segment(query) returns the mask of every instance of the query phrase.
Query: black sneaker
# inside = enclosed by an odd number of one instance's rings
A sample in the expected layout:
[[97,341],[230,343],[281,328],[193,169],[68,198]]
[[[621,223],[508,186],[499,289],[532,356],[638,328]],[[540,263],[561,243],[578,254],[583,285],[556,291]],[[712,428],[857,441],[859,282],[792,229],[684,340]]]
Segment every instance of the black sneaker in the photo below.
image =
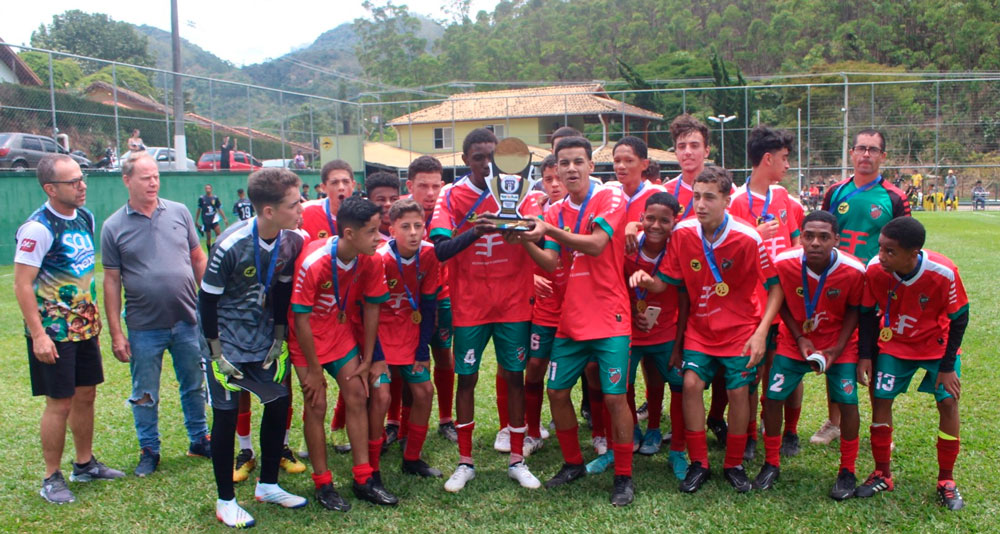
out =
[[792,457],[798,455],[801,451],[799,439],[798,435],[794,433],[784,433],[780,450],[780,455],[784,457]]
[[614,475],[613,490],[610,499],[611,505],[618,507],[625,506],[633,502],[635,490],[632,477],[623,475]]
[[448,422],[439,424],[438,434],[450,441],[454,443],[458,442],[457,430],[453,421]]
[[940,503],[949,510],[954,511],[961,510],[964,506],[964,501],[960,494],[954,481],[952,479],[938,482],[937,491]]
[[91,460],[85,464],[79,464],[73,463],[73,470],[70,476],[70,481],[79,482],[88,482],[94,480],[110,480],[120,478],[126,476],[123,472],[108,467],[99,461],[92,455]]
[[145,477],[155,472],[158,466],[160,459],[160,455],[147,448],[143,448],[141,452],[140,459],[137,466],[134,471],[135,476],[140,477]]
[[877,493],[883,491],[892,491],[894,487],[891,476],[886,476],[880,471],[877,470],[872,472],[864,483],[856,488],[854,495],[860,498],[868,498],[873,496]]
[[725,447],[726,445],[728,433],[728,426],[725,420],[709,418],[706,422],[706,426],[713,432],[719,445]]
[[587,427],[592,429],[593,427],[591,411],[588,405],[581,405],[580,412],[581,417],[585,420]]
[[679,486],[680,491],[686,493],[694,493],[699,490],[702,485],[710,478],[710,473],[709,469],[705,467],[698,461],[690,464],[687,470],[686,476]]
[[549,489],[566,484],[583,477],[586,475],[586,468],[584,464],[574,464],[564,463],[562,467],[558,473],[545,483],[545,487]]
[[210,437],[206,435],[196,442],[190,443],[189,448],[187,452],[187,456],[192,457],[203,457],[209,459],[212,457]]
[[769,463],[765,462],[753,483],[753,488],[761,490],[769,490],[779,478],[780,472],[780,468]]
[[430,466],[424,461],[422,459],[412,460],[405,460],[404,458],[402,465],[402,472],[406,474],[418,475],[418,476],[426,478],[439,478],[443,476],[441,471]]
[[746,441],[743,457],[745,461],[751,461],[755,458],[757,441],[754,437],[749,437]]
[[741,464],[740,466],[724,469],[724,478],[740,493],[744,493],[752,489],[752,485],[747,475],[744,467]]
[[854,496],[857,482],[855,474],[851,472],[846,468],[842,468],[839,473],[836,481],[830,493],[830,497],[838,501],[845,500]]
[[316,490],[316,500],[326,509],[334,511],[346,512],[351,509],[350,503],[346,500],[335,490],[333,485],[328,483],[322,486]]
[[386,454],[390,446],[398,440],[399,424],[387,424],[385,427],[385,436],[381,450],[381,454]]
[[75,497],[69,488],[61,472],[57,471],[50,476],[44,479],[39,494],[50,503],[59,504],[71,503],[75,501]]
[[355,480],[352,484],[353,491],[356,497],[374,504],[379,505],[392,506],[398,504],[398,498],[386,490],[381,482],[380,473],[375,471],[365,484],[358,484]]

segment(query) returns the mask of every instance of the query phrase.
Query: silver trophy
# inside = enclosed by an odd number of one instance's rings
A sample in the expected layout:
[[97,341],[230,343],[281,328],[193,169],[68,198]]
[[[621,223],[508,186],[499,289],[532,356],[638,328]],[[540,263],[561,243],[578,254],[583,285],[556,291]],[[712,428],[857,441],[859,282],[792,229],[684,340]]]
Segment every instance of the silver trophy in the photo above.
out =
[[490,168],[491,173],[486,179],[487,187],[499,207],[498,214],[485,217],[501,230],[527,231],[534,226],[534,219],[521,217],[518,212],[534,184],[533,176],[532,155],[526,144],[518,138],[504,138],[498,143],[493,153]]

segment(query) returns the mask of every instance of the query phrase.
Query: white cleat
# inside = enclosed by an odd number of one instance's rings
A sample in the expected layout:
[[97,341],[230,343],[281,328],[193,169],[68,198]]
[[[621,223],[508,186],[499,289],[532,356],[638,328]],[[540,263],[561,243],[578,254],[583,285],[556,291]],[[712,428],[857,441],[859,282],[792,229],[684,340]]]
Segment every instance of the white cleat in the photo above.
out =
[[535,452],[539,450],[543,447],[544,443],[543,439],[529,436],[526,436],[524,440],[523,449],[523,456],[528,457]]
[[810,443],[822,445],[826,445],[839,438],[841,434],[841,429],[837,426],[832,424],[831,420],[825,420],[822,425],[810,439]]
[[306,498],[292,494],[279,487],[278,484],[267,484],[258,482],[255,491],[255,499],[259,502],[271,503],[279,505],[286,508],[300,508],[305,506],[308,502]]
[[217,498],[216,509],[216,516],[218,520],[227,526],[233,528],[248,528],[255,525],[255,521],[253,517],[237,503],[236,499],[225,501]]
[[[540,435],[543,440],[549,438],[550,434],[549,429],[544,426],[540,426]],[[551,425],[554,431],[554,427],[552,423],[550,423],[550,427]]]
[[541,483],[530,471],[527,465],[522,461],[509,466],[508,469],[508,476],[519,483],[522,487],[530,489],[536,489],[541,487]]
[[457,468],[445,483],[444,488],[447,492],[456,493],[462,490],[465,486],[467,482],[473,480],[475,477],[475,472],[474,467],[464,464],[460,464]]
[[607,442],[606,438],[600,436],[592,438],[592,444],[594,448],[597,455],[599,456],[604,455],[608,451]]
[[498,431],[494,444],[494,449],[499,452],[504,453],[509,453],[511,449],[510,440],[510,430],[508,426]]

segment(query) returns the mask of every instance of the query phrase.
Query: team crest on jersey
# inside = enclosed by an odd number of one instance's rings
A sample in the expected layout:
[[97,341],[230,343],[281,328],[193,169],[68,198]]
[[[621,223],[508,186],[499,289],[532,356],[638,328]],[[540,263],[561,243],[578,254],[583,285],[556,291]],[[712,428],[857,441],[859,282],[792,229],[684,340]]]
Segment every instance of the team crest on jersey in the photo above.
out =
[[257,272],[255,266],[248,266],[243,272],[244,276],[248,278],[251,278],[255,276]]
[[526,354],[525,348],[523,346],[519,346],[516,350],[516,355],[517,359],[519,362],[523,362],[525,360]]
[[779,211],[779,217],[782,223],[785,223],[787,218],[787,210],[783,209]]
[[325,230],[320,230],[317,235],[318,240],[319,239],[323,239],[329,236],[329,233]]
[[618,384],[622,378],[622,376],[620,368],[610,368],[608,371],[608,377],[611,384]]
[[701,268],[701,263],[700,261],[696,259],[692,259],[690,262],[690,266],[693,271],[700,271],[702,267]]
[[321,284],[321,288],[324,289],[328,289],[332,287],[332,281],[326,281]]
[[844,392],[849,395],[853,393],[855,386],[853,381],[849,379],[841,379],[841,387]]
[[798,286],[795,290],[796,295],[800,297],[804,297],[804,290],[802,286]]
[[722,270],[729,270],[733,265],[733,261],[730,259],[723,259],[721,263],[721,266]]
[[929,296],[926,295],[922,293],[919,296],[918,302],[921,309],[922,310],[923,310],[927,307],[926,306],[930,299]]
[[826,291],[826,294],[827,298],[831,299],[835,299],[839,296],[841,292],[840,289],[835,288],[831,288]]
[[875,204],[870,205],[870,215],[872,219],[878,219],[882,214],[882,208]]
[[398,279],[389,279],[387,282],[388,287],[391,289],[395,288],[398,283]]
[[29,239],[25,238],[27,239],[23,239],[20,248],[21,251],[29,253],[33,252],[37,244],[35,240]]

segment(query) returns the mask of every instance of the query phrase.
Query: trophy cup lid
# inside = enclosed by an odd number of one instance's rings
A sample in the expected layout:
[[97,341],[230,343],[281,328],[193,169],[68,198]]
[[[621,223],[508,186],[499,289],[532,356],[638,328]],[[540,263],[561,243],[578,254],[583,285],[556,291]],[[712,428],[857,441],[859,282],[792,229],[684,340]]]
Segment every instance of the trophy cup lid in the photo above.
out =
[[493,155],[493,162],[497,169],[503,174],[516,175],[520,175],[530,166],[532,155],[527,145],[521,140],[515,137],[509,137],[500,141],[496,146]]

